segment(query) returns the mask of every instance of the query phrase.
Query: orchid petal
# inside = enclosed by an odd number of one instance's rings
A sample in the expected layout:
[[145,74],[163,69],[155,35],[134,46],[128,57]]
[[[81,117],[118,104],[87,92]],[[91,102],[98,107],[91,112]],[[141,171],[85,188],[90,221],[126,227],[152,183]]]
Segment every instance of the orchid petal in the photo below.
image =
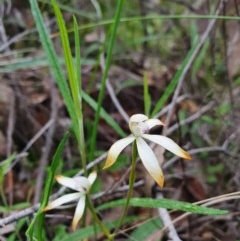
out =
[[146,120],[146,122],[147,126],[148,124],[149,129],[150,129],[158,125],[164,125],[164,123],[158,119],[150,119]]
[[77,205],[74,215],[72,223],[72,227],[73,231],[75,231],[78,223],[82,217],[84,212],[85,206],[85,202],[86,196],[84,195],[82,196],[81,196]]
[[160,145],[169,151],[173,153],[178,156],[188,160],[192,159],[191,155],[187,152],[185,151],[172,140],[170,138],[163,136],[159,135],[155,135],[143,134],[142,137],[148,140]]
[[55,177],[59,184],[60,183],[62,185],[77,191],[85,193],[85,192],[89,190],[90,186],[91,186],[89,181],[88,178],[80,176],[72,178],[67,177],[59,175],[58,175]]
[[136,140],[138,153],[140,158],[141,159],[143,164],[147,170],[153,178],[158,184],[162,189],[164,181],[164,176],[161,167],[160,167],[156,157],[152,150],[148,145],[143,139],[143,138],[137,138]]
[[94,170],[93,172],[89,174],[88,179],[89,183],[92,185],[96,179],[97,175],[97,174]]
[[43,210],[43,211],[47,211],[53,209],[62,205],[63,204],[73,201],[77,200],[82,194],[80,193],[70,193],[72,194],[67,194],[49,203]]
[[127,137],[119,140],[112,145],[108,153],[108,154],[105,165],[103,168],[104,169],[109,167],[114,164],[117,159],[117,158],[123,149],[127,146],[134,141],[135,137],[132,135],[131,135]]

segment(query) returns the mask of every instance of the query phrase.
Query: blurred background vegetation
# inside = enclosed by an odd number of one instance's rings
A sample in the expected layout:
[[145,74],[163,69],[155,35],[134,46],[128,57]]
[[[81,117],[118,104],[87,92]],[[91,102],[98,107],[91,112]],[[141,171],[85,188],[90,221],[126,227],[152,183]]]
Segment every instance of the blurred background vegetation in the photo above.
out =
[[[102,106],[108,115],[116,121],[124,133],[129,133],[128,125],[111,96],[110,89],[128,116],[137,113],[144,113],[144,80],[146,81],[151,100],[149,111],[164,122],[167,118],[167,108],[173,107],[166,133],[193,155],[192,162],[175,161],[167,152],[165,161],[162,165],[166,176],[166,186],[163,190],[165,197],[192,202],[237,191],[240,184],[239,168],[240,124],[240,44],[239,7],[238,0],[223,1],[197,0],[182,1],[178,0],[135,0],[124,3],[114,45],[108,80],[111,87],[105,91]],[[43,184],[37,187],[37,179],[44,179],[44,171],[49,164],[65,132],[69,129],[71,122],[65,105],[49,69],[49,64],[36,28],[29,1],[25,0],[0,0],[0,152],[1,162],[0,171],[1,195],[0,210],[2,219],[14,211],[30,207],[40,201]],[[74,54],[73,15],[77,18],[81,46],[82,70],[82,89],[97,102],[104,68],[101,64],[101,56],[107,56],[111,26],[116,10],[117,1],[103,0],[62,0],[58,3],[63,15],[69,34],[70,45]],[[238,215],[239,200],[222,201],[218,207],[230,210],[232,215],[222,218],[192,216],[181,221],[176,227],[183,240],[240,240],[239,231],[240,227]],[[132,209],[125,228],[128,229],[118,240],[165,240],[164,235],[152,236],[161,228],[161,223],[155,217],[156,213],[140,209]],[[76,235],[69,236],[69,226],[73,209],[69,209],[57,218],[46,219],[46,240],[79,240],[81,228]],[[116,188],[126,183],[128,176],[123,176],[128,169],[130,149],[127,149],[120,162],[109,171],[102,172],[93,192],[100,192],[117,182]],[[64,59],[54,12],[50,0],[37,0],[38,4],[63,69],[65,71]],[[98,128],[94,158],[87,162],[91,162],[107,151],[114,141],[122,137],[101,118]],[[63,157],[59,164],[59,171],[72,176],[81,169],[78,150],[75,139],[71,136],[64,151]],[[0,240],[26,240],[25,233],[30,219],[26,217],[0,228]],[[90,152],[90,140],[96,111],[84,100],[83,105],[86,152]],[[148,176],[139,162],[137,169],[137,181],[143,181],[136,191],[135,196],[143,196],[152,195],[153,182],[148,180]],[[125,196],[125,192],[118,192],[96,200],[96,204]],[[111,212],[101,213],[103,220],[118,220],[115,209]],[[178,97],[175,104],[171,106],[177,84],[183,76]],[[163,95],[167,96],[161,109],[155,109]],[[191,59],[183,65],[190,50],[195,51]],[[86,222],[91,223],[87,214]],[[97,240],[103,240],[100,234]],[[156,133],[162,133],[157,128]]]

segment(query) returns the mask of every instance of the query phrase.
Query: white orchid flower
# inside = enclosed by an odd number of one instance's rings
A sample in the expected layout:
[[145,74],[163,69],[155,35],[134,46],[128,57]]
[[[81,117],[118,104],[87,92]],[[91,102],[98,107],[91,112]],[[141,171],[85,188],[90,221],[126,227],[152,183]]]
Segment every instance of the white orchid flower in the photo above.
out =
[[88,194],[92,185],[94,182],[97,176],[96,172],[92,172],[88,177],[88,178],[81,176],[71,178],[59,175],[55,177],[58,183],[71,189],[72,189],[78,192],[76,192],[62,196],[51,202],[43,209],[43,211],[47,211],[58,207],[66,203],[72,202],[78,200],[79,200],[77,204],[72,223],[72,228],[75,232],[78,223],[82,217],[85,207],[86,194]]
[[191,159],[191,156],[174,142],[174,141],[167,137],[160,135],[155,135],[147,134],[152,127],[159,125],[164,125],[160,120],[156,119],[148,119],[148,117],[142,114],[136,114],[130,117],[129,126],[132,134],[125,138],[119,140],[112,145],[108,153],[107,159],[105,164],[104,169],[109,167],[115,163],[119,155],[124,148],[135,141],[136,141],[137,149],[140,158],[143,164],[147,170],[162,189],[164,182],[164,176],[161,168],[154,153],[145,140],[151,141],[162,146],[176,155],[189,160]]

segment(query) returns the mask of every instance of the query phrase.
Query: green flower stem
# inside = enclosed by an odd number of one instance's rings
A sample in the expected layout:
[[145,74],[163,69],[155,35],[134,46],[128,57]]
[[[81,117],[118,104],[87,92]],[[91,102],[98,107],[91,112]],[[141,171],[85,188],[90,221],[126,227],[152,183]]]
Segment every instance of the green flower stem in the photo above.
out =
[[123,213],[119,222],[117,230],[120,228],[126,216],[128,208],[134,185],[135,179],[135,170],[137,159],[137,150],[136,141],[134,141],[132,147],[132,163],[131,170],[129,178],[129,187],[127,195],[127,200],[124,208]]
[[113,236],[112,233],[111,235],[109,231],[104,225],[98,217],[93,206],[90,198],[88,194],[86,197],[87,205],[93,217],[94,221],[98,224],[100,228],[107,238],[109,240],[113,240]]

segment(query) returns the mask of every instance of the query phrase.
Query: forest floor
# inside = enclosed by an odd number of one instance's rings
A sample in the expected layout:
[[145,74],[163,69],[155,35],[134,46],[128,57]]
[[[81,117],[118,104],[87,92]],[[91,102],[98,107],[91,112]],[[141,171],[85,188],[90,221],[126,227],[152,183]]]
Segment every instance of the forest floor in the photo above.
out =
[[[159,192],[166,198],[193,203],[213,198],[216,208],[228,210],[230,214],[219,216],[207,216],[194,214],[182,216],[182,212],[170,213],[172,220],[177,220],[174,226],[181,240],[206,241],[240,241],[239,197],[240,177],[240,105],[240,29],[239,20],[231,20],[230,17],[240,17],[237,1],[189,1],[158,1],[146,1],[126,2],[122,12],[122,18],[141,16],[138,21],[121,21],[118,28],[102,107],[116,122],[127,135],[130,133],[127,120],[131,115],[146,112],[143,83],[145,78],[151,99],[149,112],[165,123],[165,127],[152,130],[156,135],[163,132],[191,154],[193,160],[187,161],[173,157],[169,152],[165,152],[163,161],[161,149],[157,146],[153,146],[154,153],[162,160],[161,164],[165,177],[164,189],[160,190],[140,161],[136,165],[136,185],[133,195],[137,197],[155,197]],[[49,69],[49,65],[38,34],[28,1],[7,0],[0,3],[0,159],[0,180],[1,184],[0,217],[3,220],[29,208],[34,207],[30,215],[17,217],[0,228],[0,240],[26,240],[25,233],[33,213],[41,199],[47,169],[63,136],[71,126],[71,121],[61,94]],[[104,20],[113,19],[116,7],[112,1],[79,1],[70,0],[60,4],[67,28],[72,29],[72,14],[76,14],[80,29],[82,65],[82,89],[97,102],[104,68],[99,58],[103,44],[100,33],[106,34],[110,24],[104,24]],[[120,157],[120,161],[110,169],[102,171],[107,152],[113,143],[122,137],[101,117],[98,126],[94,158],[87,163],[96,163],[95,168],[98,172],[99,181],[95,191],[110,190],[93,201],[95,206],[108,201],[126,197],[131,149],[127,148]],[[137,234],[137,228],[158,215],[157,210],[141,208],[130,208],[128,215],[140,217],[124,225],[124,230],[116,240],[167,240],[167,232],[163,232],[155,220],[145,228],[145,234]],[[45,218],[45,227],[47,240],[65,240],[58,237],[69,232],[73,210],[71,208],[60,212],[59,216]],[[80,170],[80,157],[75,138],[71,135],[65,147],[59,167],[64,174],[71,176]],[[51,5],[45,1],[38,1],[39,5],[56,51],[62,57],[62,52],[56,21]],[[84,127],[87,153],[89,150],[90,140],[96,112],[87,102],[83,102]],[[164,96],[176,73],[181,68],[175,87],[163,104],[161,110],[155,108],[159,103],[160,96]],[[99,214],[104,221],[118,220],[121,212],[120,208],[107,210]],[[155,14],[167,16],[179,15],[183,18],[146,18]],[[189,18],[185,17],[190,15],[209,16],[224,16],[227,18]],[[185,58],[196,42],[191,59],[183,66]],[[96,12],[94,2],[101,8],[103,18],[99,19]],[[54,183],[54,190],[56,193],[60,186]],[[86,223],[90,223],[90,215],[86,214]],[[65,72],[64,62],[59,56],[62,66]],[[98,240],[104,239],[100,234]]]

